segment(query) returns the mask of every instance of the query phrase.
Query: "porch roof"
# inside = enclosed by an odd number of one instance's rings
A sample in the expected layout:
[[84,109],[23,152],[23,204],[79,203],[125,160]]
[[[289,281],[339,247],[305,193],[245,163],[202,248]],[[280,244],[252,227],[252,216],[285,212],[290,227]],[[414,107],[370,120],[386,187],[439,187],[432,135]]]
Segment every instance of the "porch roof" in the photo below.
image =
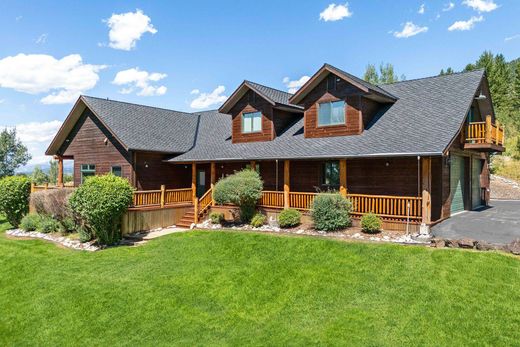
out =
[[362,134],[358,135],[320,138],[305,138],[303,130],[303,116],[272,141],[231,144],[231,121],[229,115],[212,111],[200,113],[200,120],[194,147],[187,152],[169,159],[170,162],[214,161],[228,161],[274,159],[335,158],[420,155],[427,156],[442,155],[459,133],[471,104],[484,76],[483,70],[406,81],[379,86],[397,99],[394,104],[389,104],[377,114]]

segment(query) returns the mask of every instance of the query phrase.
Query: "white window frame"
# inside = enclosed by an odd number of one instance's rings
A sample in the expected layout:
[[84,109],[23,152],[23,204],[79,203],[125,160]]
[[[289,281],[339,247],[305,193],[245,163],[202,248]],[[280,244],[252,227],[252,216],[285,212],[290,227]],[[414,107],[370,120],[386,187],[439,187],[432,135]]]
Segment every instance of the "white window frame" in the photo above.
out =
[[[250,112],[242,113],[242,133],[246,134],[253,133],[257,133],[262,132],[262,113],[258,111],[254,111],[256,112]],[[258,116],[260,121],[260,125],[259,123],[260,128],[256,130],[255,131],[254,125],[254,121],[256,117],[257,116]],[[253,116],[255,117],[251,117],[250,125],[250,129],[246,129],[246,123],[245,121],[246,117]]]
[[[317,121],[318,127],[325,127],[330,126],[345,125],[346,123],[347,116],[346,112],[347,104],[345,100],[334,100],[336,101],[331,101],[318,103]],[[339,122],[336,122],[332,123],[332,104],[334,104],[335,103],[342,103],[343,105],[343,120]],[[330,108],[331,112],[330,117],[331,122],[330,123],[322,124],[320,122],[320,110],[323,104],[330,104]]]

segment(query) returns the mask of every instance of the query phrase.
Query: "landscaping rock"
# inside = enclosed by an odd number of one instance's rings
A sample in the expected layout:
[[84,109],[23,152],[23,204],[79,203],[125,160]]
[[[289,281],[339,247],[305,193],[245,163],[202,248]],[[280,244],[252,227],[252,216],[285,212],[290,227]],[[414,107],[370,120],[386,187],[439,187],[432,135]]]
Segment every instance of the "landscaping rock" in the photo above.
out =
[[432,248],[433,247],[438,248],[442,248],[446,247],[446,241],[444,239],[440,238],[433,238],[431,241]]
[[475,244],[475,248],[478,250],[482,251],[486,251],[495,250],[496,248],[496,246],[489,243],[485,241],[476,241]]
[[507,248],[511,253],[516,255],[520,255],[520,240],[516,240],[509,244]]
[[458,246],[461,248],[469,249],[473,249],[475,241],[471,239],[461,239],[456,242],[458,242]]
[[446,247],[451,248],[458,248],[459,246],[458,242],[459,241],[455,240],[446,239],[445,242]]
[[78,240],[72,240],[65,237],[42,233],[34,231],[35,232],[26,232],[20,229],[7,230],[7,234],[15,237],[34,238],[41,239],[57,243],[69,248],[78,250],[95,251],[105,248],[98,245],[93,241],[82,243]]

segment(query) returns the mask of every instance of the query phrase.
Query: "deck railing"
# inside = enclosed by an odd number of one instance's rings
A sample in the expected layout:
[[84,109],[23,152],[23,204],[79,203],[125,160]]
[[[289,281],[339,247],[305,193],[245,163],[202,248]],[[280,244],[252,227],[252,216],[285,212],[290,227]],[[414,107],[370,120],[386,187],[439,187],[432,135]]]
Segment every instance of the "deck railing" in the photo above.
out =
[[162,190],[151,190],[147,191],[135,191],[133,197],[133,207],[142,207],[161,206],[161,202]]
[[359,216],[372,212],[385,219],[418,220],[422,218],[422,197],[408,197],[394,196],[374,195],[352,194],[347,194],[347,198],[352,202],[352,215],[360,217]]
[[283,208],[284,206],[284,194],[283,192],[275,191],[264,191],[263,190],[261,199],[259,201],[258,206],[272,208]]
[[192,189],[190,188],[186,188],[182,189],[173,189],[165,190],[165,197],[164,201],[165,205],[168,205],[182,203],[188,203],[192,202]]
[[470,122],[467,127],[465,137],[465,142],[471,144],[495,144],[501,146],[503,146],[505,142],[505,132],[504,127],[498,123],[494,125],[489,117],[485,122]]
[[211,187],[199,200],[197,205],[198,207],[198,211],[199,215],[202,215],[213,203],[213,193]]
[[311,209],[313,201],[316,195],[316,193],[294,192],[290,192],[289,197],[289,207],[301,210],[307,211]]
[[151,207],[160,207],[162,208],[166,206],[171,205],[183,203],[192,203],[192,188],[174,189],[168,189],[167,191],[163,185],[160,190],[135,191],[133,195],[133,201],[132,208]]
[[56,185],[42,184],[44,185],[37,185],[33,183],[32,185],[31,183],[31,193],[45,190],[60,189],[65,188],[72,189],[75,187],[74,186],[70,184],[66,184],[62,186]]

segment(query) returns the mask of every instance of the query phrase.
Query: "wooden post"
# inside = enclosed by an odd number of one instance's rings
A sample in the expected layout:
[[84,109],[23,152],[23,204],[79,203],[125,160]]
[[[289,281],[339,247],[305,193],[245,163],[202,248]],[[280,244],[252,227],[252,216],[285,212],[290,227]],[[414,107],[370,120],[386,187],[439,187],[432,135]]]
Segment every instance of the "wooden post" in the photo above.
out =
[[63,181],[63,176],[64,172],[63,167],[63,157],[59,156],[57,157],[58,163],[58,169],[57,182],[57,186],[59,187],[63,187],[64,182]]
[[44,189],[47,190],[48,190],[48,188],[49,184],[47,183],[44,184]]
[[250,161],[250,164],[251,170],[256,171],[256,161],[252,160],[254,161]]
[[35,184],[33,181],[31,184],[31,193],[34,193],[35,191]]
[[491,115],[487,115],[489,116],[486,116],[486,132],[485,139],[486,143],[491,144],[492,142],[492,119]]
[[422,187],[422,224],[427,225],[431,224],[431,189],[432,185],[431,164],[431,157],[422,157],[422,177],[421,181]]
[[210,185],[212,192],[212,201],[211,205],[214,206],[215,206],[215,202],[213,198],[215,184],[216,182],[216,164],[215,162],[211,162],[210,167]]
[[290,161],[285,159],[284,164],[284,209],[288,209],[290,206]]
[[340,179],[340,186],[339,190],[341,195],[346,198],[347,192],[347,166],[346,159],[342,159],[339,163],[340,165],[339,169]]
[[192,199],[194,207],[194,223],[198,223],[198,198],[196,192],[196,177],[197,173],[196,164],[194,161],[192,164],[192,182],[191,186],[192,190]]
[[498,145],[500,142],[500,123],[497,119],[496,124],[496,144]]
[[165,193],[166,189],[165,185],[161,185],[161,198],[160,202],[161,208],[164,208],[165,204]]

